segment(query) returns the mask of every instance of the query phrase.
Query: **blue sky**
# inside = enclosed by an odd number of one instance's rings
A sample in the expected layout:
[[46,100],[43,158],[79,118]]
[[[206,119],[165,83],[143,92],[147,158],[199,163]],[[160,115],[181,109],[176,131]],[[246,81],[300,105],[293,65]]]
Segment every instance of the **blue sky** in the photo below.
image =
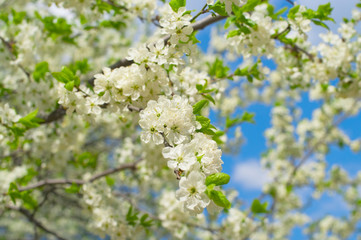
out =
[[[266,174],[260,166],[259,161],[261,154],[266,150],[265,139],[263,135],[264,130],[270,127],[270,107],[262,104],[256,104],[249,107],[248,110],[256,114],[255,118],[256,124],[248,124],[242,125],[242,133],[246,138],[246,142],[242,147],[240,153],[236,156],[223,156],[224,164],[224,172],[231,174],[231,180],[227,187],[236,188],[239,192],[239,197],[248,204],[252,202],[254,198],[259,196],[262,184],[267,180]],[[325,214],[329,214],[340,217],[347,214],[348,207],[339,196],[324,194],[319,200],[315,201],[307,208],[306,213],[313,219],[317,219]],[[330,152],[326,158],[329,165],[337,164],[341,166],[349,172],[350,176],[354,176],[360,169],[361,154],[352,153],[348,147],[341,149],[332,147]],[[321,0],[301,0],[296,2],[316,10],[318,5],[330,2],[333,9],[333,17],[339,24],[343,16],[351,16],[351,11],[359,1],[355,0],[333,0],[329,1]],[[340,127],[353,139],[361,136],[361,130],[360,125],[361,115],[351,118],[343,122]],[[306,94],[298,105],[302,107],[303,117],[310,117],[312,112],[318,104],[317,102],[310,102]],[[207,28],[198,33],[197,37],[201,42],[201,49],[206,50],[210,35],[210,28]],[[311,42],[317,44],[320,40],[318,34],[327,31],[317,26],[309,33],[309,38]],[[189,10],[202,8],[206,1],[187,1],[187,9]],[[279,8],[291,5],[284,0],[271,0],[270,2]],[[304,238],[301,230],[297,229],[292,234],[291,239],[297,240]],[[310,194],[309,190],[305,189],[299,192],[303,199],[307,199]],[[329,22],[329,26],[332,31],[337,31],[337,25]],[[349,239],[356,239],[355,235]]]

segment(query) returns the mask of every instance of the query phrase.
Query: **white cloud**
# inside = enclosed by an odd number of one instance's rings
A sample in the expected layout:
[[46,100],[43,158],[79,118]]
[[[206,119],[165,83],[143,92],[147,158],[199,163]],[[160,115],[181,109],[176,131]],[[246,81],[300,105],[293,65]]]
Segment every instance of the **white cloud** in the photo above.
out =
[[245,188],[251,190],[261,190],[263,185],[271,180],[270,179],[270,178],[267,171],[262,168],[259,161],[255,160],[247,160],[247,161],[236,164],[234,168],[233,174],[233,180],[236,184],[240,184],[241,185]]

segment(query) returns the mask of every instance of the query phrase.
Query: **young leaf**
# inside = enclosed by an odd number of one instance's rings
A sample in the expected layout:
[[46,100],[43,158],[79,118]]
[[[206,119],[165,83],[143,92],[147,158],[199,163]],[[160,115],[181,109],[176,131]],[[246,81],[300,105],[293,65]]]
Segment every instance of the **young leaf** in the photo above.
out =
[[213,184],[218,186],[221,185],[227,184],[230,180],[230,176],[228,174],[224,173],[215,173],[213,174],[212,174],[207,177],[205,182],[206,186]]
[[42,79],[43,81],[45,78],[45,76],[48,71],[49,73],[49,67],[48,62],[44,61],[36,64],[35,69],[32,75],[35,81],[38,82]]
[[193,114],[200,114],[201,111],[203,107],[205,107],[208,103],[210,101],[203,99],[205,100],[200,100],[200,101],[193,105]]
[[211,190],[206,192],[210,199],[217,205],[226,209],[229,209],[231,206],[231,204],[226,197],[221,191],[213,190]]
[[262,204],[260,202],[258,199],[255,199],[252,204],[251,207],[251,209],[252,213],[257,214],[268,213],[269,211],[267,209],[267,204],[268,206],[267,202],[266,202]]
[[178,12],[178,9],[182,7],[185,7],[186,5],[186,0],[171,0],[169,3],[169,4],[174,12]]
[[28,116],[23,117],[18,120],[18,123],[21,123],[23,125],[27,128],[34,128],[39,126],[39,123],[43,121],[42,119],[36,117],[38,112],[38,109],[35,110],[27,115]]

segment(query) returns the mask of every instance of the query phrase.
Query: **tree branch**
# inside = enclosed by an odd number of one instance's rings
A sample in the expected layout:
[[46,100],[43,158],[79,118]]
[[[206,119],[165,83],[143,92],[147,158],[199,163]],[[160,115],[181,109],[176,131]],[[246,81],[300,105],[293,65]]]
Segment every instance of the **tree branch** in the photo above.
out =
[[[132,163],[130,163],[124,164],[118,167],[106,170],[103,172],[94,175],[90,178],[88,180],[76,179],[46,179],[30,185],[23,187],[19,187],[18,191],[20,192],[38,188],[45,186],[52,185],[69,185],[73,184],[82,185],[88,183],[93,182],[101,178],[124,170],[129,169],[135,170],[136,167],[138,163],[142,161],[144,159],[140,159]],[[2,194],[7,196],[7,193]]]
[[66,240],[66,239],[60,236],[55,232],[49,229],[42,223],[33,216],[30,212],[25,209],[20,207],[10,206],[6,206],[6,208],[13,210],[15,210],[19,212],[25,216],[25,217],[37,227],[41,229],[45,232],[51,235],[52,235],[58,239],[62,240]]

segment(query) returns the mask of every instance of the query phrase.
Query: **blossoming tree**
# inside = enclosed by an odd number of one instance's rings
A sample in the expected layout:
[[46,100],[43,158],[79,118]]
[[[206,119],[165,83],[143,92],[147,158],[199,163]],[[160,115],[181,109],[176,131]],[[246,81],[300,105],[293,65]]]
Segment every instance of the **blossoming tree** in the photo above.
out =
[[[359,113],[361,106],[361,36],[355,29],[361,20],[360,2],[339,26],[338,32],[327,31],[319,44],[313,44],[307,39],[311,26],[318,25],[327,29],[333,7],[327,3],[313,10],[289,0],[284,0],[284,8],[278,9],[265,0],[206,0],[202,9],[186,9],[186,0],[84,0],[80,1],[60,0],[0,0],[0,213],[0,239],[162,239],[166,238],[199,239],[288,239],[295,228],[300,227],[312,239],[346,239],[359,230],[361,215],[360,174],[353,178],[339,166],[327,166],[327,150],[333,145],[348,146],[355,152],[360,150],[360,139],[351,139],[338,125],[348,117]],[[222,153],[232,154],[245,142],[239,125],[254,123],[253,114],[244,108],[257,101],[271,106],[271,127],[265,131],[268,150],[262,154],[261,163],[272,179],[263,187],[261,195],[248,204],[244,204],[242,196],[227,186],[230,176],[222,172]],[[318,219],[311,219],[304,211],[307,203],[302,201],[298,190],[306,187],[312,188],[312,201],[327,191],[341,195],[350,206],[347,219],[326,215]],[[320,103],[310,118],[301,117],[299,105],[303,94]],[[200,50],[197,34],[207,28],[213,30],[207,53]],[[275,67],[269,67],[270,60]]]

